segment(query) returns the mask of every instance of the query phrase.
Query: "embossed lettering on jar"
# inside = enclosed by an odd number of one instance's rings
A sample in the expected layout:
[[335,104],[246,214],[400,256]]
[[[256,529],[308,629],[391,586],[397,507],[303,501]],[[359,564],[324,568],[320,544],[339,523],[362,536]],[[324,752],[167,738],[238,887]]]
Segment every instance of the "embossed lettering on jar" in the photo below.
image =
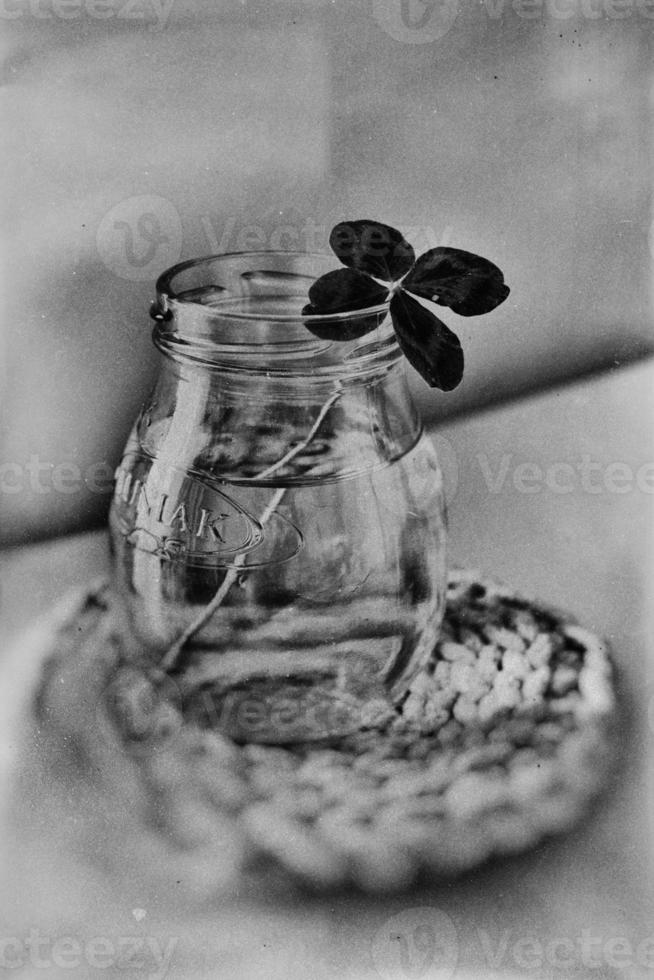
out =
[[301,313],[311,281],[334,266],[328,256],[266,252],[220,256],[178,265],[159,279],[153,340],[163,355],[159,378],[132,431],[118,469],[110,520],[115,572],[129,628],[145,655],[176,678],[185,713],[201,724],[219,727],[239,740],[282,743],[333,736],[359,729],[380,709],[400,703],[412,677],[434,648],[445,602],[445,518],[441,475],[436,454],[411,401],[403,365],[385,306],[329,318],[375,317],[379,325],[364,337],[340,342],[320,339],[308,331]]

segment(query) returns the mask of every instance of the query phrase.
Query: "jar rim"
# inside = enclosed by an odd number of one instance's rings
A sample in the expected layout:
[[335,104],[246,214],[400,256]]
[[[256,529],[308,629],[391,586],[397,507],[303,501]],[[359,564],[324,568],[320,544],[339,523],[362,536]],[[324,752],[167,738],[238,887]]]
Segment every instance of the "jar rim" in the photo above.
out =
[[[157,279],[155,285],[157,297],[157,313],[165,314],[169,311],[171,303],[179,303],[189,307],[206,310],[208,305],[183,297],[183,293],[176,293],[172,287],[172,280],[181,273],[224,260],[254,260],[260,257],[285,256],[289,258],[322,260],[329,259],[338,260],[330,252],[274,249],[248,250],[218,253],[186,260],[175,264],[162,272]],[[383,303],[367,307],[327,314],[314,314],[241,311],[226,306],[224,310],[217,306],[211,306],[211,318],[236,320],[265,321],[296,323],[336,323],[389,312],[390,298]]]

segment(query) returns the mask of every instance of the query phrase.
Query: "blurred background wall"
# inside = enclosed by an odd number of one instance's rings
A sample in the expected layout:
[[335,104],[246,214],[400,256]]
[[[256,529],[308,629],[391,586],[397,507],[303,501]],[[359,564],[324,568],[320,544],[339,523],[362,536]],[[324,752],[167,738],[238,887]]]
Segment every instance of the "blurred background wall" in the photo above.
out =
[[6,544],[90,526],[105,520],[112,472],[132,421],[157,369],[147,313],[157,273],[181,258],[241,248],[325,248],[330,227],[343,218],[372,217],[399,226],[418,249],[445,243],[484,254],[501,265],[513,290],[508,301],[488,318],[465,320],[449,315],[467,351],[467,374],[459,391],[446,395],[430,393],[417,376],[412,381],[424,412],[432,422],[598,369],[613,368],[652,351],[652,62],[654,0],[368,0],[362,2],[225,0],[220,5],[188,0],[5,0],[0,17],[4,47],[4,139],[9,175],[5,204],[5,299],[0,542]]

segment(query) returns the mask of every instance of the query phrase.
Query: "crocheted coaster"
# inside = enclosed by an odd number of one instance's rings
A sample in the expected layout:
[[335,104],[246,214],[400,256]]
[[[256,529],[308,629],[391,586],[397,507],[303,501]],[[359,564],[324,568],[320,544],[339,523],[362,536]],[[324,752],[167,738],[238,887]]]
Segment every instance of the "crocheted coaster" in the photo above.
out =
[[607,646],[563,613],[538,605],[472,573],[456,572],[450,576],[445,622],[434,655],[399,709],[382,711],[358,733],[327,743],[279,747],[239,744],[185,719],[171,689],[156,687],[138,667],[123,662],[111,593],[106,587],[88,593],[81,609],[59,630],[54,651],[42,676],[35,709],[41,729],[59,732],[76,765],[85,766],[100,790],[123,806],[137,808],[156,862],[158,839],[172,875],[179,873],[172,856],[184,854],[184,875],[197,878],[205,895],[238,889],[246,882],[327,890],[351,885],[368,892],[402,891],[419,879],[456,875],[495,856],[522,852],[546,836],[571,829],[602,786],[614,760],[611,733],[616,708]]

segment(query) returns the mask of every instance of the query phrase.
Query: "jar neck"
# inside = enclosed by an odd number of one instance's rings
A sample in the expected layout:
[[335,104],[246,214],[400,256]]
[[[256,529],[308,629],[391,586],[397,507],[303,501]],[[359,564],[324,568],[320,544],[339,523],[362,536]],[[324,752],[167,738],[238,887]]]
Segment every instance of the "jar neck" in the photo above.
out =
[[207,370],[255,378],[279,378],[304,384],[309,380],[350,382],[386,373],[401,357],[386,303],[364,310],[343,311],[322,318],[305,313],[312,283],[336,265],[335,257],[302,253],[262,252],[214,256],[182,264],[166,272],[157,283],[158,298],[151,311],[155,324],[153,338],[156,346],[168,357],[179,362],[200,365]]
[[399,364],[401,354],[388,316],[384,317],[376,329],[356,340],[342,341],[323,340],[311,335],[303,325],[285,329],[284,333],[259,322],[254,323],[259,339],[234,339],[254,330],[249,322],[230,320],[227,316],[214,317],[189,309],[175,311],[166,320],[154,314],[153,342],[164,356],[180,365],[250,380],[254,383],[259,379],[275,379],[304,388],[312,384],[323,388],[340,381],[345,384],[367,383],[374,377],[382,377]]

